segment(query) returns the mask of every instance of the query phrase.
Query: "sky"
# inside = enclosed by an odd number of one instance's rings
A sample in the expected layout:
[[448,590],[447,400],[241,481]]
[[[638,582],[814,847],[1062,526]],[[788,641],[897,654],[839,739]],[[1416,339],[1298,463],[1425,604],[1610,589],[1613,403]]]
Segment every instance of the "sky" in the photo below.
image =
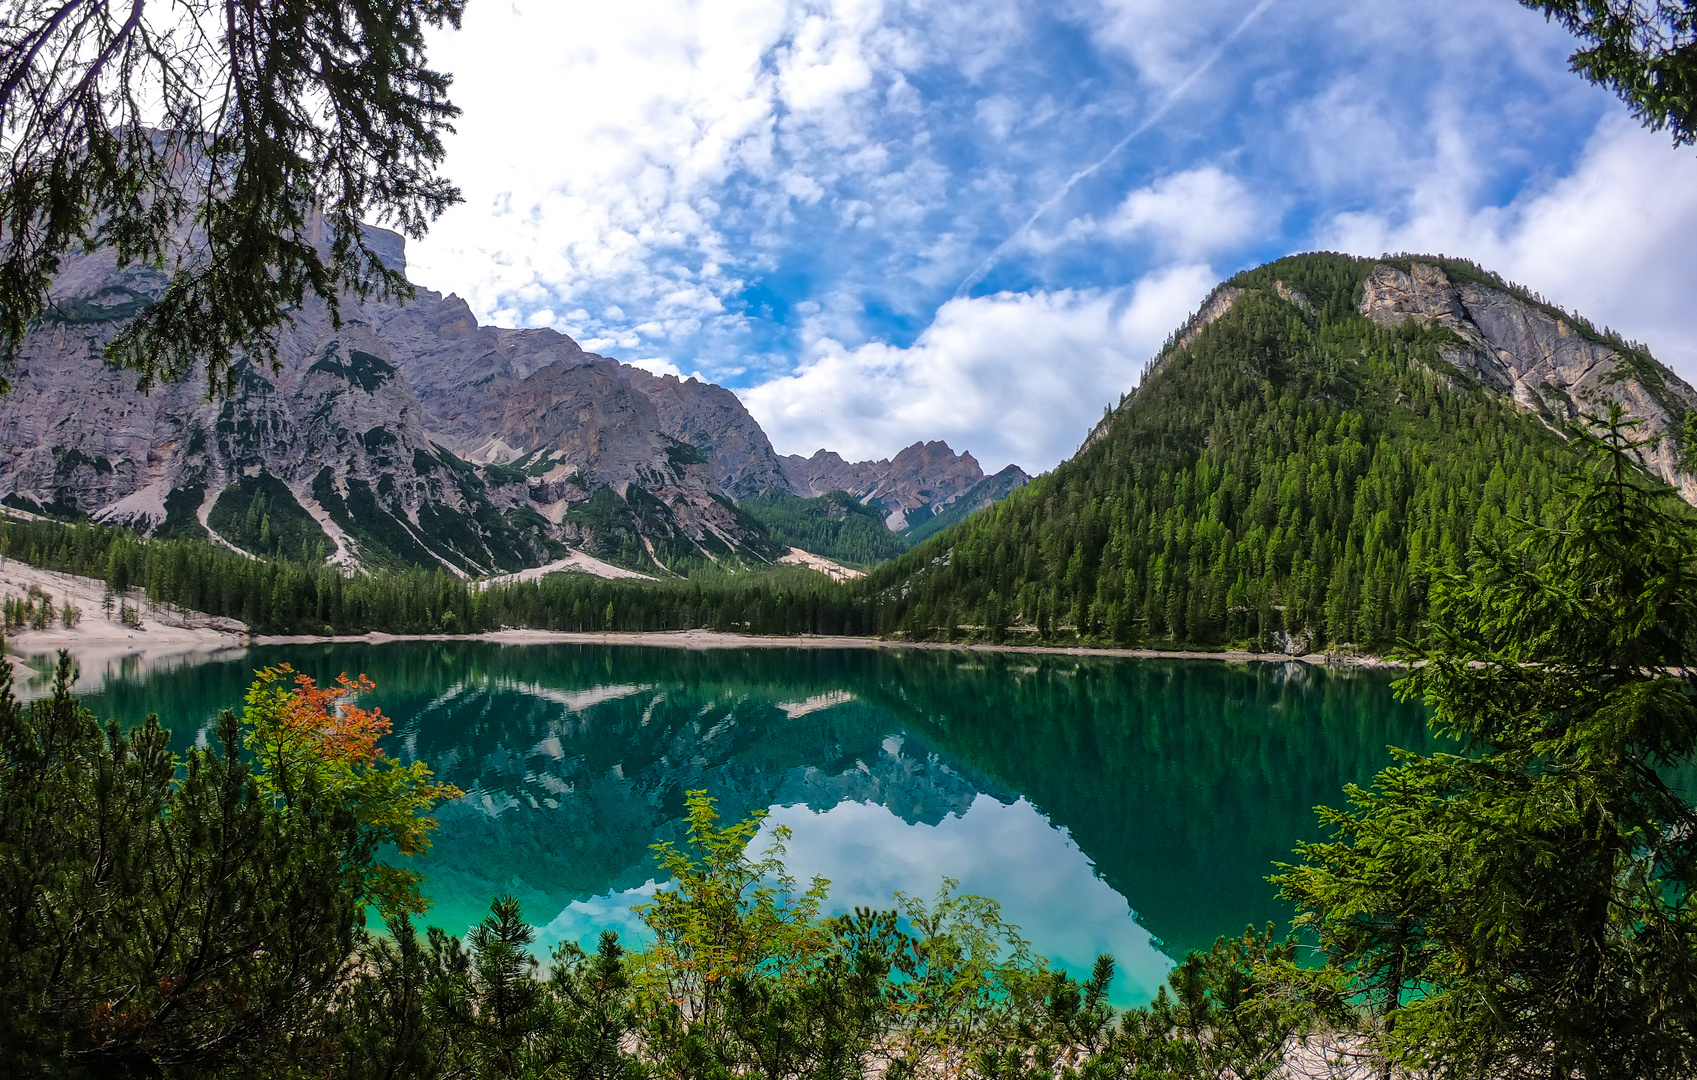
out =
[[1512,0],[751,0],[470,0],[462,29],[431,38],[431,64],[452,73],[460,116],[443,168],[466,198],[409,247],[409,276],[426,287],[463,296],[485,322],[555,328],[594,351],[662,373],[693,374],[735,390],[783,454],[830,448],[851,459],[888,457],[916,440],[944,439],[993,471],[1011,462],[1035,474],[1065,459],[1214,285],[1235,272],[1296,251],[1429,252],[1470,258],[1642,343],[1689,380],[1697,380],[1697,154],[1639,126],[1613,96],[1567,71],[1573,40]]

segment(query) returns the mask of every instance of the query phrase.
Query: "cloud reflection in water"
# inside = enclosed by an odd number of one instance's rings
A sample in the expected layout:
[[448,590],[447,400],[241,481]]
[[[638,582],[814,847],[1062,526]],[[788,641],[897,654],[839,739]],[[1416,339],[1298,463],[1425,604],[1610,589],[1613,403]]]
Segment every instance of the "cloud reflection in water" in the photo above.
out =
[[[848,800],[821,812],[802,805],[776,806],[753,844],[764,850],[778,824],[792,829],[784,862],[801,884],[821,875],[831,882],[828,910],[845,913],[856,907],[889,907],[897,890],[930,899],[946,877],[958,880],[961,891],[998,899],[1003,916],[1055,964],[1082,978],[1099,952],[1113,953],[1119,965],[1111,1000],[1120,1006],[1146,1002],[1164,979],[1173,962],[1156,948],[1149,932],[1137,924],[1126,900],[1097,876],[1089,859],[1064,830],[1055,827],[1023,797],[1008,805],[980,793],[963,814],[949,814],[936,824],[906,822],[884,805]],[[649,884],[571,904],[538,933],[544,947],[569,938],[592,950],[602,928],[618,929],[628,944],[643,937],[640,921],[627,909],[649,900],[658,886]]]

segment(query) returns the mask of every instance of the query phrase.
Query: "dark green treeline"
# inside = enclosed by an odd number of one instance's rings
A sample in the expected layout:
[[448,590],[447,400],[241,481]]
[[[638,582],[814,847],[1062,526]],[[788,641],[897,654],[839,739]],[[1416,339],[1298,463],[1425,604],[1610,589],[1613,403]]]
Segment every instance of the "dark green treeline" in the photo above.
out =
[[334,567],[285,559],[253,559],[200,539],[145,540],[122,529],[77,523],[0,520],[0,558],[11,557],[44,568],[101,579],[111,588],[114,607],[144,597],[154,605],[183,608],[241,620],[257,633],[464,633],[514,626],[581,631],[636,631],[703,627],[758,633],[865,634],[877,624],[877,603],[849,592],[809,569],[785,566],[735,575],[700,572],[690,578],[651,582],[607,580],[580,574],[554,574],[540,581],[505,584],[483,589],[446,571],[390,570],[347,577]]
[[907,550],[909,543],[905,537],[889,530],[879,506],[865,506],[847,492],[835,491],[822,496],[804,499],[791,495],[767,496],[742,502],[738,506],[762,526],[778,544],[799,547],[809,552],[852,565],[869,566],[892,558]]

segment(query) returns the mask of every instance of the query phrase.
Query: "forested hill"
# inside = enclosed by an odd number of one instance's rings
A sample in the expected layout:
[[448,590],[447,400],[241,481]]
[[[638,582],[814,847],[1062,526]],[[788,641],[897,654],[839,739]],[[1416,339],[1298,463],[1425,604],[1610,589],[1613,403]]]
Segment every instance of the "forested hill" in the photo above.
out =
[[1342,643],[1378,650],[1418,634],[1433,567],[1459,567],[1477,539],[1508,534],[1515,518],[1544,519],[1560,497],[1559,477],[1577,461],[1564,436],[1577,417],[1619,399],[1655,433],[1668,433],[1648,465],[1689,492],[1692,480],[1680,471],[1685,416],[1697,409],[1697,393],[1641,350],[1465,262],[1426,258],[1371,261],[1318,253],[1288,258],[1233,277],[1171,341],[1142,380],[1070,462],[881,568],[864,583],[878,629],[923,637],[1014,634],[1131,643],[1243,644],[1300,651]]

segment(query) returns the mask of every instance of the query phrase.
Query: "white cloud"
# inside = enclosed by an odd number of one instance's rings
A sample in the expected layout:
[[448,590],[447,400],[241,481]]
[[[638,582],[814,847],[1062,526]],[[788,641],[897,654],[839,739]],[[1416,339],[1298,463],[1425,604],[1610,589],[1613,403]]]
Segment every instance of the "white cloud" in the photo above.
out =
[[[638,0],[622,5],[471,5],[462,31],[432,40],[432,62],[457,73],[453,96],[464,110],[444,170],[463,187],[467,203],[447,213],[410,255],[415,279],[462,293],[481,315],[525,318],[534,310],[604,309],[604,298],[616,295],[624,309],[670,320],[723,318],[722,297],[736,293],[742,283],[717,271],[727,260],[717,222],[716,187],[737,171],[770,176],[776,90],[764,56],[784,34],[791,18],[786,8],[756,0],[724,0],[707,10],[686,0]],[[601,318],[553,324],[585,337],[620,339],[623,313],[606,310]]]
[[[1003,917],[1019,928],[1051,962],[1082,979],[1099,953],[1110,953],[1118,962],[1109,1001],[1121,1007],[1146,1003],[1173,967],[1122,897],[1103,881],[1076,843],[1023,798],[1006,805],[980,793],[962,814],[949,813],[938,824],[906,823],[883,805],[848,801],[819,812],[803,804],[775,807],[748,849],[758,854],[770,845],[779,826],[793,831],[782,860],[789,874],[804,883],[819,875],[830,883],[827,911],[846,914],[858,907],[888,908],[897,890],[930,902],[946,876],[959,882],[958,893],[994,896],[1001,905]],[[592,949],[601,930],[615,928],[628,947],[650,943],[653,933],[630,909],[650,902],[663,886],[650,879],[645,885],[572,902],[536,933],[541,947],[568,940]]]
[[946,877],[958,881],[960,894],[992,896],[1000,903],[1002,915],[1056,965],[1081,978],[1101,952],[1115,956],[1117,976],[1110,998],[1120,1006],[1146,1003],[1171,969],[1173,962],[1160,951],[1123,898],[1108,885],[1065,830],[1056,827],[1023,798],[1008,805],[979,793],[963,814],[950,813],[935,825],[905,822],[884,805],[846,801],[821,812],[804,805],[776,806],[749,847],[757,852],[769,844],[778,826],[793,832],[782,861],[794,878],[805,883],[817,875],[830,882],[829,910],[848,913],[858,907],[887,908],[898,891],[929,902]]
[[1142,245],[1161,263],[1204,261],[1236,250],[1276,229],[1280,220],[1243,181],[1211,164],[1160,178],[1133,191],[1101,217],[1089,213],[1072,219],[1050,233],[1035,225],[1016,239],[1018,249],[1047,255],[1075,244],[1126,243]]
[[[923,99],[904,73],[926,64],[982,65],[1012,46],[1018,0],[935,11],[875,0],[633,0],[617,5],[514,4],[472,5],[461,31],[432,36],[431,62],[457,75],[452,96],[464,111],[443,168],[466,194],[408,254],[414,279],[464,296],[482,318],[530,325],[545,311],[552,326],[582,339],[664,348],[697,333],[729,340],[746,331],[748,318],[731,304],[792,237],[795,210],[841,200],[845,224],[896,229],[947,203],[946,170],[930,159],[922,138],[895,154],[875,133],[903,109],[923,131]],[[629,318],[604,310],[613,296]]]
[[1246,184],[1213,165],[1171,175],[1131,193],[1104,224],[1103,231],[1112,237],[1148,239],[1163,254],[1185,260],[1203,259],[1246,243],[1259,230],[1266,232],[1270,223]]
[[971,450],[989,471],[1013,461],[1029,472],[1047,470],[1073,452],[1107,406],[1133,386],[1144,363],[1216,282],[1215,273],[1205,265],[1185,264],[1151,274],[1129,288],[1008,294],[950,300],[910,348],[876,342],[849,349],[828,338],[814,344],[814,358],[794,372],[739,393],[780,452],[810,454],[823,445],[851,459],[887,457],[918,439],[947,439],[956,450]]
[[1083,0],[1075,5],[1095,41],[1102,47],[1124,53],[1137,67],[1144,78],[1164,90],[1184,80],[1193,70],[1197,60],[1253,6],[1240,0]]
[[1402,250],[1466,256],[1589,318],[1649,344],[1656,355],[1688,379],[1697,381],[1697,263],[1690,254],[1697,249],[1697,153],[1668,146],[1665,137],[1647,132],[1620,113],[1611,113],[1598,125],[1576,166],[1567,175],[1528,189],[1505,205],[1477,204],[1465,186],[1447,181],[1440,170],[1414,188],[1399,214],[1383,211],[1335,215],[1320,231],[1319,244],[1366,255]]
[[841,100],[872,85],[873,71],[865,50],[865,34],[876,22],[881,5],[874,2],[841,5],[850,10],[805,15],[780,63],[780,92],[787,107],[802,112],[821,112],[833,109]]
[[1005,139],[1021,117],[1022,109],[1020,104],[1006,94],[996,94],[983,98],[977,102],[975,110],[976,119],[998,140]]

